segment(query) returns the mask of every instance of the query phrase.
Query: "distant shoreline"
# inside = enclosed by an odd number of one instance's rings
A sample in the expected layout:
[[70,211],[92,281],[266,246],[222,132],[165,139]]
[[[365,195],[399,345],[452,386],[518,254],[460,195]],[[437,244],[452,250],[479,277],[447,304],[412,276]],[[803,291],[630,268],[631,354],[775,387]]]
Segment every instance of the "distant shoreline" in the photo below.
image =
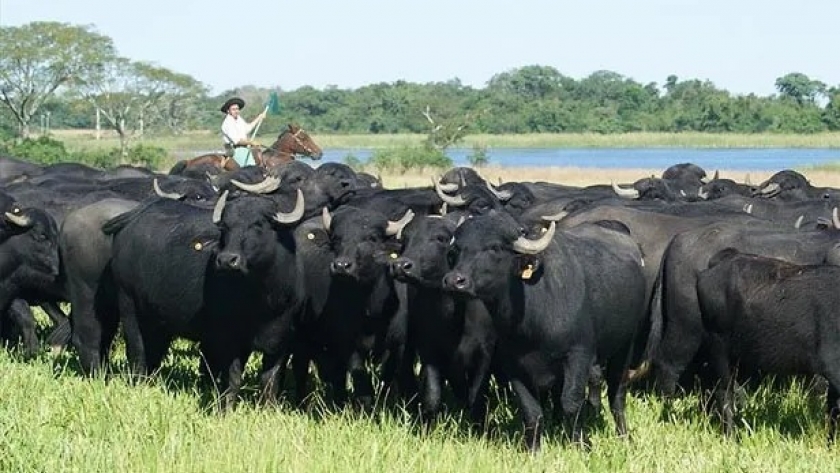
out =
[[[489,148],[799,148],[840,149],[840,132],[829,132],[813,134],[793,134],[683,133],[635,132],[622,134],[574,133],[519,134],[500,135],[470,134],[457,147],[485,146]],[[375,149],[420,144],[426,136],[421,134],[362,134],[346,135],[311,133],[314,140],[323,148],[340,149]],[[193,131],[177,136],[158,136],[150,135],[140,138],[135,138],[132,142],[159,146],[171,151],[221,148],[221,142],[217,133],[209,131]],[[101,140],[95,140],[93,130],[52,130],[50,135],[65,142],[70,150],[108,149],[118,146],[118,139],[113,131],[103,131]],[[270,145],[276,136],[272,133],[258,136],[257,141],[265,145]]]

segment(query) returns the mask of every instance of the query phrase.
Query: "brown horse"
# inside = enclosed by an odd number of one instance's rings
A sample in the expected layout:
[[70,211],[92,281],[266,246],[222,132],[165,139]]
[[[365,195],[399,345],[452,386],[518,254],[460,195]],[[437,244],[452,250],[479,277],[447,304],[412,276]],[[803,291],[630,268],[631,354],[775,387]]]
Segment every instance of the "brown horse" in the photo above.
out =
[[[261,151],[256,145],[252,149],[256,164],[261,167],[268,168],[294,160],[297,155],[307,156],[316,160],[321,158],[323,154],[322,150],[302,128],[295,124],[288,124],[272,145]],[[237,162],[223,153],[210,153],[176,163],[170,171],[170,174],[182,174],[186,171],[199,168],[214,167],[220,170],[227,171],[236,170],[240,168]]]
[[281,132],[277,139],[273,144],[262,151],[261,161],[260,165],[266,168],[269,168],[295,160],[295,156],[300,155],[306,156],[316,160],[320,159],[323,155],[322,150],[302,128],[295,124],[288,124],[288,127]]

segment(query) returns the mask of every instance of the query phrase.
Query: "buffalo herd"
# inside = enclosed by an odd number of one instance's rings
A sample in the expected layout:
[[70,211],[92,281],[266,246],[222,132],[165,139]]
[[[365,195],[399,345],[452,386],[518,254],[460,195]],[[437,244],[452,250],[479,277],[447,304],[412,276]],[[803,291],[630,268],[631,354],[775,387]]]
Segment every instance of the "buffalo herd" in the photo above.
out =
[[[828,441],[833,440],[840,412],[840,190],[812,186],[802,174],[787,169],[756,185],[711,176],[693,163],[676,164],[656,176],[629,183],[578,187],[546,182],[490,183],[472,168],[452,168],[425,187],[385,189],[379,179],[333,162],[314,167],[297,160],[271,169],[250,167],[224,172],[214,168],[161,173],[128,165],[102,170],[75,163],[39,166],[11,157],[0,157],[0,336],[32,356],[44,345],[73,348],[85,376],[108,371],[111,348],[120,333],[132,377],[157,371],[176,337],[194,341],[201,356],[201,375],[217,387],[215,402],[221,411],[234,408],[240,396],[245,365],[252,353],[261,353],[259,399],[270,403],[283,394],[302,406],[316,388],[336,406],[371,407],[384,392],[415,407],[421,423],[432,424],[447,401],[463,410],[476,428],[484,428],[491,384],[512,392],[522,420],[527,448],[538,449],[546,418],[556,412],[570,441],[586,444],[592,416],[601,409],[602,384],[618,436],[629,434],[624,402],[631,384],[672,399],[696,383],[712,395],[725,434],[734,431],[736,392],[744,383],[771,375],[819,376],[827,381]],[[40,341],[30,306],[41,306],[52,322],[51,333]]]

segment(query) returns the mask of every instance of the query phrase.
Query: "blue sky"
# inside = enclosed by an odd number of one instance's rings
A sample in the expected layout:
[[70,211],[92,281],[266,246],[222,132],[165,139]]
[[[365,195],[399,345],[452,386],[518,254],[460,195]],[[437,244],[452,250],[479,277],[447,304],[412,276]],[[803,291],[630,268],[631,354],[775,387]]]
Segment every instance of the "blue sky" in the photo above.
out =
[[149,61],[190,75],[210,86],[216,94],[238,85],[280,86],[287,91],[304,85],[350,87],[402,79],[414,82],[444,81],[456,77],[470,85],[481,87],[496,73],[531,64],[549,65],[576,79],[605,68],[645,83],[653,81],[662,84],[667,76],[707,79],[735,93],[774,94],[774,79],[790,71],[803,72],[830,85],[840,84],[840,62],[835,49],[840,45],[840,0],[801,0],[793,3],[774,0],[512,0],[420,0],[272,0],[0,0],[0,26],[20,25],[33,21],[54,21],[94,25],[99,32],[112,38],[121,54],[132,59]]

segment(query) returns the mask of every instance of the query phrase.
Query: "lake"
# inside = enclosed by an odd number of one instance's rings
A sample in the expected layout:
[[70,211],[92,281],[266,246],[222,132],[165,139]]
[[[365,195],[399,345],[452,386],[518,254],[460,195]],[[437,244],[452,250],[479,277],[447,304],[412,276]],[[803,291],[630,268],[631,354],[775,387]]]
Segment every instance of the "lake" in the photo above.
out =
[[[513,167],[544,167],[549,166],[595,168],[650,168],[663,169],[673,164],[684,162],[694,163],[708,170],[720,169],[739,170],[778,170],[790,168],[800,168],[830,162],[840,162],[840,149],[721,149],[699,148],[645,148],[629,149],[625,148],[609,149],[582,148],[578,149],[562,148],[540,149],[529,148],[525,149],[500,148],[488,150],[490,164]],[[364,149],[324,149],[323,162],[341,162],[350,153],[364,162],[373,151]],[[451,148],[447,153],[457,165],[468,165],[467,156],[472,153],[472,149]]]

